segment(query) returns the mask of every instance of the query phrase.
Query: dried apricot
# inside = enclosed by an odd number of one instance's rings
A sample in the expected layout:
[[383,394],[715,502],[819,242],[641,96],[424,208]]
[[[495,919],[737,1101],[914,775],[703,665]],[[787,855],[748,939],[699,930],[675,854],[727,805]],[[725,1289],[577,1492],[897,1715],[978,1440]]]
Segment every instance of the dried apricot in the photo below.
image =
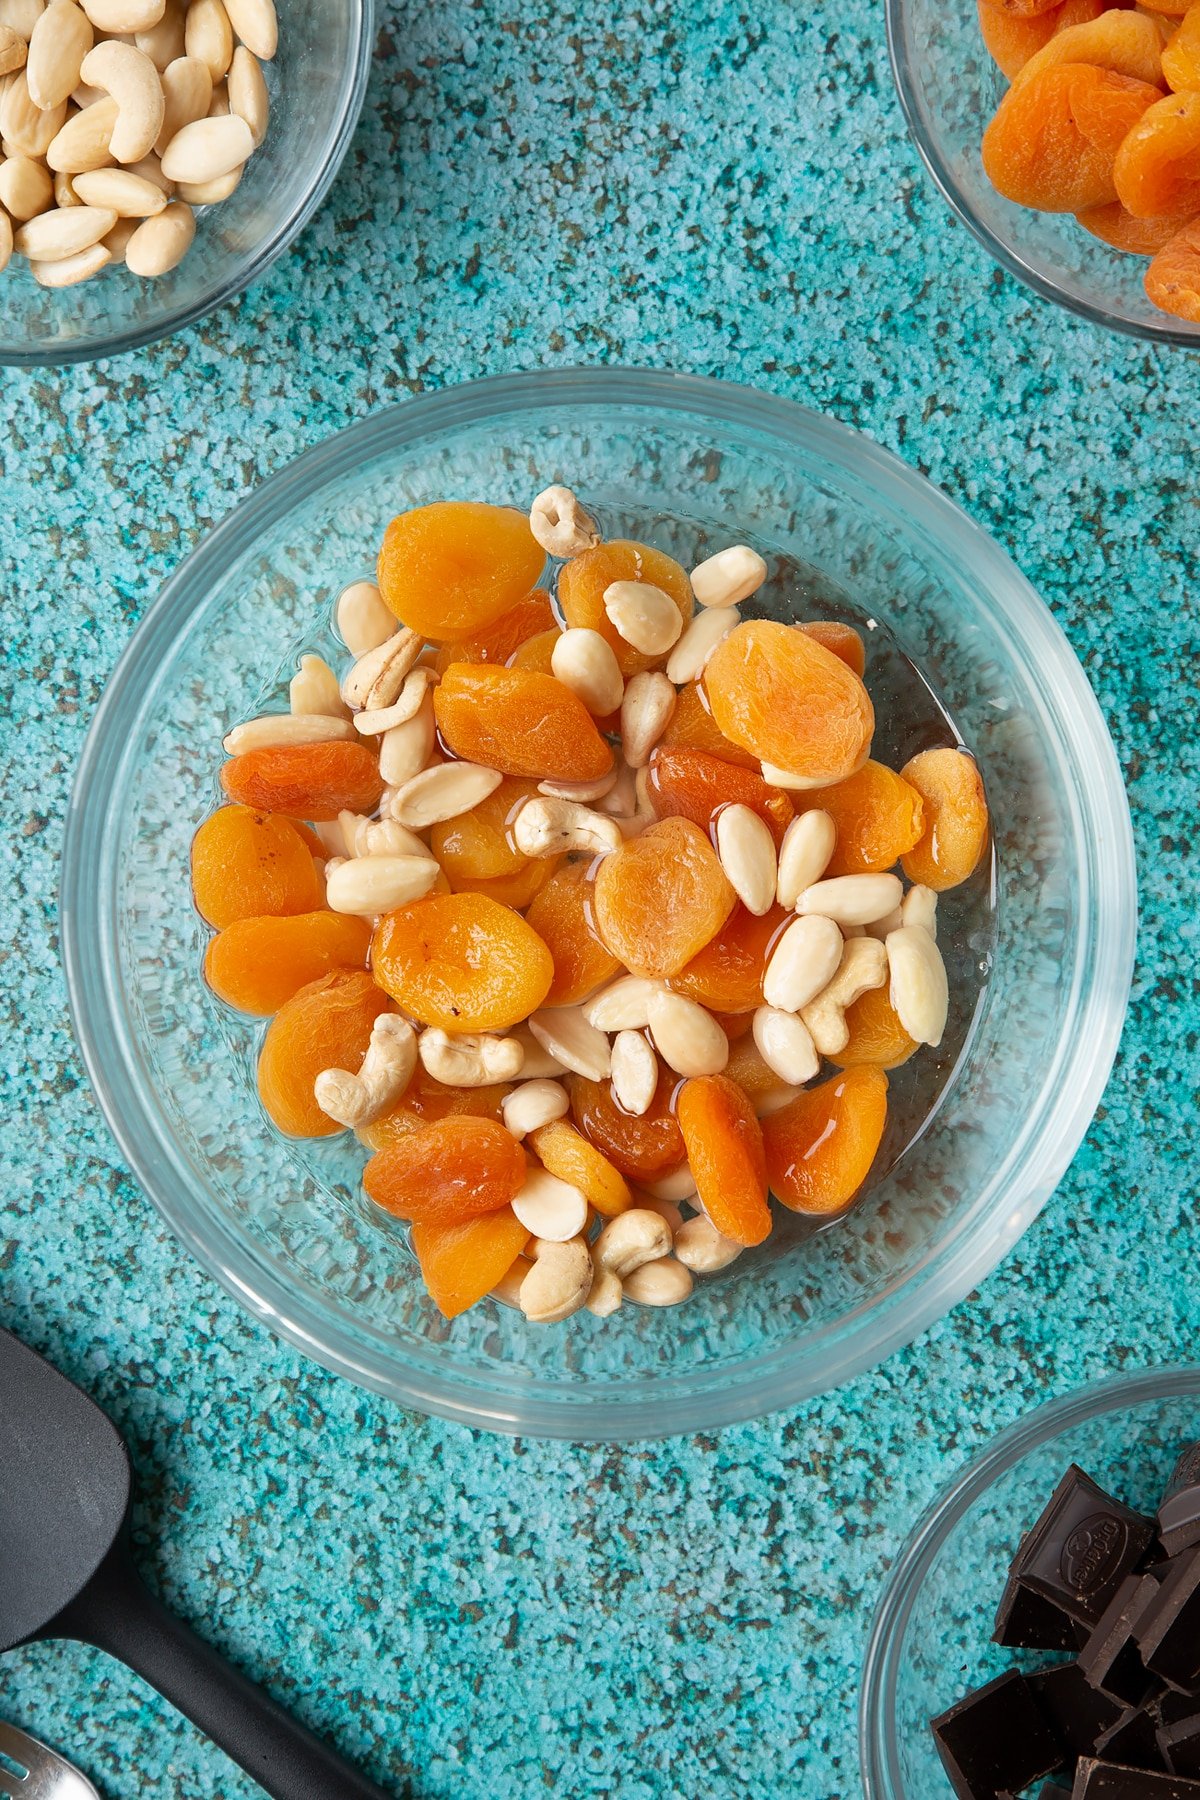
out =
[[296,992],[334,969],[365,969],[372,931],[364,919],[320,911],[282,917],[264,916],[236,920],[210,941],[205,960],[205,978],[220,999],[244,1012],[265,1017],[278,1011]]
[[739,903],[713,939],[670,980],[672,989],[722,1015],[738,1016],[751,1013],[763,1003],[763,979],[769,954],[775,939],[792,915],[775,905],[765,915],[756,916]]
[[1022,17],[1003,10],[989,0],[978,0],[979,23],[985,46],[1005,75],[1011,80],[1037,51],[1058,31],[1100,16],[1105,9],[1105,0],[1066,0],[1039,14]]
[[516,912],[489,897],[467,893],[428,896],[382,917],[376,929],[371,959],[376,980],[412,1017],[452,1032],[504,1029],[526,1018],[541,1005],[553,979],[553,960],[543,941]]
[[699,1197],[714,1227],[733,1241],[749,1247],[763,1242],[771,1230],[763,1133],[748,1097],[736,1083],[719,1075],[687,1080],[680,1090],[677,1105],[679,1123]]
[[770,828],[778,846],[795,814],[789,795],[767,783],[760,774],[724,761],[703,751],[657,747],[649,764],[648,798],[658,818],[684,817],[709,832],[720,809],[727,804],[742,803],[758,814]]
[[521,1146],[502,1125],[486,1118],[461,1115],[447,1117],[407,1134],[371,1158],[363,1172],[363,1185],[369,1197],[390,1214],[407,1220],[438,1225],[454,1224],[496,1210],[512,1201],[525,1180],[527,1164]]
[[717,723],[723,733],[763,760],[811,782],[833,783],[843,779],[861,765],[869,752],[875,715],[863,681],[834,654],[802,631],[768,620],[754,620],[739,625],[715,650],[704,672],[703,683]]
[[375,1019],[391,1009],[389,1001],[366,972],[332,972],[307,985],[285,1002],[269,1025],[258,1060],[257,1080],[260,1099],[269,1116],[281,1131],[295,1137],[315,1138],[333,1135],[343,1129],[318,1108],[314,1095],[315,1077],[328,1067],[358,1070],[366,1053]]
[[340,741],[305,745],[282,745],[249,751],[232,759],[221,768],[221,785],[231,799],[263,810],[294,814],[307,820],[332,821],[344,810],[368,815],[377,809],[384,787],[376,756],[362,744]]
[[632,1203],[632,1196],[623,1177],[608,1159],[563,1118],[540,1127],[530,1133],[525,1141],[544,1167],[552,1174],[580,1190],[598,1213],[610,1218],[626,1210]]
[[1075,215],[1078,223],[1088,232],[1119,251],[1152,258],[1170,243],[1190,221],[1192,213],[1175,214],[1149,219],[1140,219],[1129,213],[1119,201],[1113,201],[1104,206],[1088,209]]
[[290,820],[246,806],[226,805],[214,812],[198,829],[190,846],[194,905],[203,918],[216,928],[224,928],[239,920],[264,915],[301,914],[319,907],[323,897],[311,854]]
[[996,190],[1012,201],[1043,211],[1076,213],[1111,201],[1118,193],[1113,169],[1121,142],[1159,97],[1158,90],[1140,81],[1082,64],[1064,64],[1028,76],[1024,71],[1002,102],[982,138],[982,156],[985,171]]
[[539,632],[525,641],[509,658],[507,666],[517,669],[523,669],[548,676],[552,673],[552,660],[555,643],[563,633],[555,626]]
[[488,626],[457,642],[444,644],[438,652],[434,667],[440,676],[454,663],[506,664],[518,649],[535,636],[555,627],[553,610],[546,594],[538,589],[525,597]]
[[454,755],[509,774],[537,779],[594,780],[608,773],[612,766],[612,752],[578,697],[554,678],[527,670],[475,665],[454,665],[446,674],[434,694],[435,719],[442,738]]
[[852,627],[837,621],[811,621],[800,624],[797,628],[834,654],[861,678],[865,672],[866,651],[862,635]]
[[744,1090],[753,1102],[760,1101],[780,1088],[780,1078],[763,1059],[752,1037],[748,1035],[731,1043],[730,1057],[723,1072],[727,1079],[734,1081]]
[[1145,290],[1151,301],[1163,311],[1192,322],[1200,322],[1200,218],[1178,231],[1154,257],[1144,277]]
[[1017,18],[1029,18],[1051,11],[1057,5],[1057,0],[988,0],[997,10],[1010,17]]
[[1165,96],[1149,106],[1131,126],[1116,155],[1114,169],[1116,195],[1130,214],[1143,218],[1200,211],[1200,170],[1195,152],[1200,151],[1200,91],[1190,90]]
[[924,828],[919,842],[902,857],[902,866],[910,881],[940,892],[955,887],[967,879],[979,863],[988,841],[988,811],[982,780],[975,760],[959,749],[943,748],[923,752],[911,759],[901,772],[904,779],[921,794],[925,805]]
[[548,946],[554,962],[554,979],[543,1003],[552,1007],[576,1004],[621,971],[622,964],[599,941],[590,924],[593,885],[588,861],[581,860],[564,863],[528,907],[527,921]]
[[508,822],[524,801],[537,793],[536,783],[509,777],[471,811],[435,825],[430,833],[430,848],[448,876],[451,886],[457,891],[460,878],[478,880],[520,874],[530,859],[513,847],[508,832]]
[[526,1245],[528,1234],[508,1206],[495,1212],[455,1225],[416,1224],[410,1236],[428,1291],[441,1312],[448,1320],[457,1317],[487,1295],[507,1274]]
[[512,1092],[512,1083],[504,1083],[475,1088],[451,1088],[436,1080],[418,1063],[412,1079],[402,1096],[388,1112],[370,1124],[360,1128],[358,1134],[362,1142],[374,1151],[383,1150],[426,1125],[441,1119],[456,1116],[468,1116],[501,1121],[503,1100]]
[[837,833],[835,847],[825,875],[831,877],[887,871],[921,839],[924,823],[924,804],[920,793],[896,772],[870,759],[858,771],[833,787],[811,790],[797,796],[799,810],[821,809],[832,817]]
[[1158,86],[1161,81],[1161,38],[1155,21],[1140,13],[1111,8],[1097,18],[1055,32],[1047,44],[1032,57],[1014,80],[1013,87],[1018,88],[1048,68],[1065,64],[1085,64],[1129,77],[1149,86]]
[[1200,6],[1193,6],[1187,13],[1163,51],[1161,61],[1162,74],[1170,88],[1176,92],[1200,87]]
[[706,835],[688,819],[670,818],[653,825],[599,862],[593,904],[596,927],[605,946],[626,967],[645,976],[675,976],[716,934],[732,911],[737,898]]
[[424,636],[439,642],[467,637],[493,624],[527,595],[544,569],[545,555],[532,536],[527,517],[513,508],[474,502],[448,501],[415,508],[393,519],[386,530],[377,568],[380,593],[395,617]]
[[604,593],[616,581],[642,581],[660,588],[675,604],[685,625],[692,617],[693,599],[689,577],[679,564],[661,551],[629,540],[615,540],[587,550],[568,561],[559,572],[557,597],[568,626],[589,628],[599,632],[614,649],[621,671],[627,677],[655,666],[661,659],[640,653],[618,634],[605,612]]
[[842,1210],[854,1199],[867,1177],[881,1141],[887,1114],[888,1077],[879,1067],[852,1067],[814,1088],[807,1089],[761,1123],[771,1191],[792,1211],[824,1217]]
[[679,1078],[663,1068],[649,1109],[638,1117],[624,1112],[612,1097],[610,1085],[573,1075],[567,1079],[573,1117],[580,1130],[593,1142],[621,1174],[636,1182],[653,1180],[677,1167],[685,1158],[684,1142],[671,1104]]
[[865,992],[846,1009],[845,1018],[850,1034],[845,1049],[829,1058],[835,1065],[845,1068],[858,1064],[873,1065],[888,1070],[901,1066],[915,1053],[919,1045],[906,1032],[891,1003],[888,987],[885,985]]
[[561,859],[555,858],[529,859],[524,868],[512,875],[489,878],[476,878],[459,875],[450,885],[455,892],[479,894],[518,911],[524,910],[544,887],[555,871]]
[[660,739],[660,747],[696,749],[719,757],[726,762],[759,772],[759,759],[724,736],[714,720],[702,688],[697,682],[690,682],[678,690],[675,709]]

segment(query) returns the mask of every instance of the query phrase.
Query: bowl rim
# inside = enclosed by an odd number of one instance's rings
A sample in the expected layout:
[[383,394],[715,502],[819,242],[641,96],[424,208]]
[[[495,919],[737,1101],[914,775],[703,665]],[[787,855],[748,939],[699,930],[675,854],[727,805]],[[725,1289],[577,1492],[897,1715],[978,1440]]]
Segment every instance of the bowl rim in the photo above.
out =
[[0,340],[0,368],[62,367],[120,356],[174,335],[230,302],[264,274],[310,222],[327,195],[350,146],[364,106],[373,53],[375,0],[344,0],[352,35],[342,81],[341,111],[323,163],[297,211],[285,219],[225,281],[194,300],[134,329],[93,336],[65,346],[45,345],[22,349],[6,348]]
[[898,1739],[894,1724],[899,1661],[903,1638],[919,1591],[938,1552],[974,1503],[1027,1454],[1087,1420],[1152,1401],[1200,1394],[1200,1365],[1173,1364],[1160,1369],[1143,1369],[1106,1377],[1039,1405],[1000,1431],[981,1451],[970,1458],[928,1504],[905,1540],[880,1592],[864,1659],[859,1706],[859,1749],[864,1800],[910,1800],[898,1764]]
[[1200,346],[1200,325],[1189,329],[1181,323],[1172,325],[1141,322],[1111,312],[1101,306],[1070,293],[1032,266],[976,213],[936,141],[926,130],[905,45],[905,24],[909,0],[886,0],[886,27],[891,70],[908,133],[932,181],[959,220],[1002,268],[1039,296],[1092,323],[1144,341],[1194,349]]
[[[419,1410],[490,1429],[582,1441],[623,1441],[708,1429],[779,1410],[840,1385],[911,1341],[966,1295],[999,1261],[1049,1198],[1084,1136],[1115,1056],[1128,998],[1136,931],[1136,881],[1129,807],[1110,736],[1080,663],[1050,611],[1001,548],[952,501],[888,451],[843,425],[780,397],[705,377],[609,366],[500,375],[407,399],[350,425],[307,450],[234,507],[175,570],[137,628],[108,682],[85,742],[66,817],[60,911],[69,1006],[77,1041],[100,1105],[135,1178],[194,1255],[251,1313],[324,1366]],[[103,1044],[120,1012],[113,980],[115,925],[107,905],[98,832],[131,744],[108,726],[169,656],[197,592],[251,548],[283,492],[288,511],[382,451],[475,422],[545,407],[602,403],[650,412],[663,409],[768,432],[785,449],[804,449],[859,480],[868,468],[877,512],[911,518],[914,507],[945,556],[992,579],[989,591],[1016,611],[1028,645],[1032,686],[1057,676],[1069,693],[1054,722],[1073,750],[1070,772],[1085,795],[1107,808],[1106,879],[1092,909],[1093,978],[1085,996],[1077,968],[1071,1017],[1037,1106],[992,1182],[947,1235],[898,1284],[831,1324],[820,1370],[798,1366],[793,1346],[746,1358],[681,1395],[640,1383],[636,1395],[590,1396],[586,1412],[577,1399],[528,1387],[503,1391],[397,1357],[393,1346],[367,1356],[362,1333],[338,1326],[332,1305],[300,1291],[223,1222],[200,1221],[170,1180],[173,1142],[127,1075],[137,1052],[116,1034],[125,1063]],[[1012,1186],[1010,1166],[1036,1141],[1040,1160],[998,1222],[991,1192]],[[1080,865],[1081,893],[1088,900],[1089,871]],[[909,1290],[905,1307],[893,1303],[900,1287]],[[871,1319],[885,1299],[887,1317]]]

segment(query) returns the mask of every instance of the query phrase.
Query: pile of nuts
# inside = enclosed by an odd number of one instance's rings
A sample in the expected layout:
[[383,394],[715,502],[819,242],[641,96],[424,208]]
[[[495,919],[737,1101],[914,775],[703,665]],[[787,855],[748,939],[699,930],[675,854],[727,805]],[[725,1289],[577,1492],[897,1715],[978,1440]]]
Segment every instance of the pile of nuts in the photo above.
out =
[[195,237],[195,208],[213,205],[231,196],[268,129],[268,95],[261,64],[276,55],[277,33],[274,0],[0,0],[0,271],[14,254],[27,259],[35,280],[45,288],[65,288],[87,280],[113,262],[146,279],[162,276],[182,262]]
[[[869,759],[874,714],[862,677],[864,644],[849,626],[743,621],[739,609],[767,579],[766,561],[746,544],[726,547],[690,572],[649,547],[607,541],[567,488],[540,494],[526,523],[511,509],[455,502],[414,509],[389,527],[376,582],[356,581],[336,601],[336,629],[354,659],[341,678],[320,656],[304,655],[289,687],[290,710],[238,724],[224,739],[227,805],[202,825],[192,852],[196,906],[219,931],[205,967],[215,993],[240,1010],[272,1016],[258,1062],[259,1095],[277,1128],[296,1137],[355,1130],[373,1152],[363,1184],[379,1207],[408,1222],[428,1287],[450,1318],[490,1293],[537,1323],[685,1300],[697,1274],[722,1269],[772,1230],[769,1197],[814,1218],[839,1214],[860,1194],[884,1132],[889,1070],[944,1036],[949,986],[937,939],[937,893],[968,878],[987,845],[987,810],[974,760],[957,747],[921,752],[899,774]],[[281,860],[296,862],[283,896]]]

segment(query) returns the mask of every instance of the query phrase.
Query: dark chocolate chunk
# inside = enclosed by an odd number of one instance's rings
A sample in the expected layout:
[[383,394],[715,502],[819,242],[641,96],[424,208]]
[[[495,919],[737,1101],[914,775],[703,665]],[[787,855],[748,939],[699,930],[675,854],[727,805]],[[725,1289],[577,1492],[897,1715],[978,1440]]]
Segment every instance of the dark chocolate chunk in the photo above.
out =
[[973,1692],[931,1722],[935,1741],[951,1785],[960,1800],[995,1800],[1003,1794],[1015,1794],[1057,1770],[1064,1761],[1063,1753],[1026,1678],[1014,1669]]
[[1200,1548],[1195,1548],[1163,1565],[1157,1595],[1135,1629],[1135,1636],[1145,1667],[1172,1686],[1188,1693],[1200,1686]]
[[1166,1769],[1177,1774],[1200,1779],[1200,1712],[1195,1712],[1179,1721],[1161,1726],[1157,1733],[1157,1741]]
[[1079,1761],[1071,1800],[1200,1800],[1200,1783],[1168,1773],[1156,1773],[1089,1759]]
[[1077,1618],[1095,1624],[1108,1606],[1125,1576],[1139,1563],[1155,1536],[1151,1521],[1113,1499],[1074,1464],[1057,1487],[1041,1517],[1022,1545],[1010,1573],[1023,1584]]
[[1066,1663],[1028,1675],[1026,1679],[1064,1753],[1064,1763],[1080,1755],[1092,1755],[1097,1737],[1114,1726],[1123,1711],[1122,1706],[1090,1685],[1076,1663]]
[[1162,1721],[1152,1705],[1148,1707],[1128,1707],[1111,1728],[1097,1737],[1093,1751],[1097,1759],[1152,1771],[1163,1771],[1165,1766],[1156,1735]]
[[1200,1443],[1192,1443],[1181,1453],[1158,1509],[1159,1536],[1168,1555],[1174,1556],[1200,1541]]
[[1053,1602],[1010,1577],[1006,1584],[996,1616],[992,1641],[1006,1647],[1075,1652],[1079,1647],[1079,1624]]
[[1057,1782],[1050,1782],[1043,1786],[1038,1795],[1036,1800],[1072,1800],[1071,1790],[1061,1785]]
[[1158,1598],[1159,1584],[1154,1574],[1126,1576],[1078,1656],[1078,1665],[1090,1684],[1123,1704],[1139,1706],[1155,1684],[1145,1667],[1135,1637],[1141,1622]]

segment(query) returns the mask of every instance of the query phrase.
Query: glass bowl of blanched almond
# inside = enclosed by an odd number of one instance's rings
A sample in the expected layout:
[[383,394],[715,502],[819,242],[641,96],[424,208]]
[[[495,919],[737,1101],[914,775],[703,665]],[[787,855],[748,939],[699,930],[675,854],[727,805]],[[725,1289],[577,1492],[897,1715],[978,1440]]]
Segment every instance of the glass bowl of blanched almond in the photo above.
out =
[[[582,1310],[607,1319],[628,1305],[669,1308],[771,1236],[779,1213],[825,1224],[841,1219],[867,1189],[889,1125],[889,1074],[941,1049],[950,1003],[938,902],[987,869],[988,806],[979,768],[927,691],[913,684],[897,726],[915,748],[898,768],[872,755],[877,726],[863,633],[842,620],[742,616],[770,579],[767,559],[748,542],[723,543],[691,568],[662,548],[606,533],[586,496],[554,483],[523,509],[481,500],[439,500],[400,512],[384,530],[374,578],[349,581],[334,606],[342,665],[301,650],[288,683],[288,707],[229,724],[219,776],[224,800],[200,826],[191,848],[194,904],[212,930],[204,976],[227,1007],[270,1020],[257,1055],[257,1094],[272,1126],[293,1139],[354,1135],[369,1154],[361,1178],[368,1203],[402,1225],[430,1296],[447,1319],[490,1301],[518,1308],[529,1323],[556,1327]],[[902,1134],[918,1130],[939,1081],[908,1088]]]

